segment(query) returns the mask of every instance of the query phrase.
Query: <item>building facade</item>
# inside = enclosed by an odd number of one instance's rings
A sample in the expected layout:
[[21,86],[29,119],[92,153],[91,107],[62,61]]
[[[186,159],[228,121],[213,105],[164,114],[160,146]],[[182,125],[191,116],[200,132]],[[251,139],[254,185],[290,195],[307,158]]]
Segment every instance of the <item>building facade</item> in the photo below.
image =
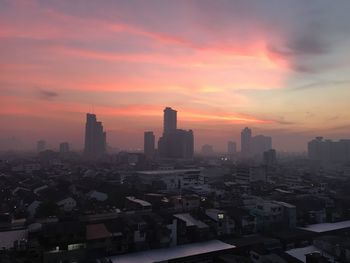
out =
[[86,125],[85,132],[85,147],[84,151],[86,156],[90,158],[93,158],[101,156],[106,150],[106,133],[103,128],[102,122],[97,121],[96,116],[97,115],[93,114],[87,113]]

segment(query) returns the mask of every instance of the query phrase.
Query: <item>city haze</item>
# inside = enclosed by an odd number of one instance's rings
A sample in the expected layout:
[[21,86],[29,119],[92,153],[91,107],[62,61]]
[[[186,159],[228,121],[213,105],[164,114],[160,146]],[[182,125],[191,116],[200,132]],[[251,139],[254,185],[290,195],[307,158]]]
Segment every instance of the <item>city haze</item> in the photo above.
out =
[[273,148],[285,151],[306,151],[306,143],[317,135],[335,139],[349,138],[349,67],[346,57],[350,37],[348,12],[350,3],[341,0],[335,4],[322,0],[309,2],[301,1],[195,1],[106,1],[102,3],[91,1],[71,3],[71,1],[3,0],[0,4],[0,99],[0,121],[7,124],[0,127],[0,149],[34,149],[37,140],[45,139],[51,147],[57,147],[60,142],[68,140],[75,149],[83,149],[84,118],[86,112],[96,113],[103,122],[108,135],[108,146],[124,149],[142,149],[144,130],[152,130],[158,138],[162,134],[162,111],[165,106],[175,107],[180,113],[178,126],[192,129],[196,135],[195,144],[196,151],[205,143],[213,144],[216,150],[224,151],[228,140],[239,141],[240,131],[246,126],[274,138]]

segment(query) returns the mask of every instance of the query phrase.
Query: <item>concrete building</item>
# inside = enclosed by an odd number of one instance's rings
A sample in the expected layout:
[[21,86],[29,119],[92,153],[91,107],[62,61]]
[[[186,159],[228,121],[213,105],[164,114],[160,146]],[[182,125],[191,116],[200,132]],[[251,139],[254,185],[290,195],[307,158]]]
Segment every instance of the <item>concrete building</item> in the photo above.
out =
[[160,158],[185,159],[192,159],[194,152],[194,136],[192,130],[187,130],[177,129],[177,112],[171,108],[167,107],[164,111],[164,124],[163,135],[159,138],[158,145],[158,150]]
[[338,141],[326,140],[322,137],[317,137],[308,143],[308,155],[310,159],[315,161],[330,162],[343,162],[350,161],[350,140],[343,139]]
[[96,115],[94,114],[87,113],[86,125],[85,132],[85,147],[84,151],[86,156],[90,158],[95,158],[101,156],[106,150],[106,133],[103,129],[103,127],[102,122],[98,122],[96,118]]
[[201,150],[201,154],[205,156],[210,156],[214,155],[214,150],[212,145],[211,145],[206,144],[202,146]]
[[235,155],[237,152],[237,146],[235,142],[231,141],[230,140],[227,144],[227,154],[230,156]]
[[241,133],[241,153],[242,157],[250,157],[251,153],[251,148],[252,130],[247,127],[243,129]]
[[172,132],[176,130],[177,128],[177,111],[169,107],[166,107],[164,110],[163,131],[165,133]]
[[262,158],[262,156],[264,152],[269,150],[272,149],[272,138],[268,136],[261,135],[257,135],[257,136],[252,137],[251,144],[251,156],[253,157],[257,157]]
[[241,156],[244,158],[253,158],[251,157],[263,159],[262,158],[264,152],[269,150],[272,149],[272,138],[268,136],[260,135],[252,136],[252,130],[247,127],[242,130],[241,135]]
[[155,153],[155,136],[153,132],[152,131],[148,131],[144,133],[144,154],[145,154],[147,158],[153,158]]

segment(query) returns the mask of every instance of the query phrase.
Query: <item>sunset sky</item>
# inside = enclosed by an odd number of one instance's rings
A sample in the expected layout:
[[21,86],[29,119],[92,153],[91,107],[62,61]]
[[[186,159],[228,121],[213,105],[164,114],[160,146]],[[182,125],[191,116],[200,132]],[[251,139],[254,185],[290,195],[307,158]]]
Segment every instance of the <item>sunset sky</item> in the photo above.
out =
[[252,127],[253,133],[273,136],[273,145],[277,150],[304,151],[308,140],[317,135],[335,139],[350,138],[350,1],[342,0],[172,0],[0,0],[0,149],[34,149],[37,139],[44,139],[54,148],[61,141],[69,141],[76,150],[82,147],[86,112],[95,112],[104,125],[110,146],[128,149],[142,148],[144,130],[153,130],[158,137],[161,133],[163,108],[168,105],[178,111],[178,127],[194,130],[197,150],[205,143],[214,145],[215,150],[225,150],[228,139],[238,141],[240,130],[246,126]]

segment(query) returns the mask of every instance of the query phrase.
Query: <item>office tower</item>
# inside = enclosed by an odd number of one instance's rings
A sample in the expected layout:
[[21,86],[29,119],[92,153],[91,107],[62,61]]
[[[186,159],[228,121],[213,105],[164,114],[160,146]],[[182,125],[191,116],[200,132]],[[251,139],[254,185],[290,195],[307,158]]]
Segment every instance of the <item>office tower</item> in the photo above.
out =
[[241,133],[241,151],[242,157],[250,157],[251,153],[250,147],[251,149],[251,144],[252,134],[251,129],[250,129],[247,127],[243,129]]
[[163,158],[170,158],[189,159],[193,158],[194,150],[194,136],[192,130],[187,130],[177,129],[177,111],[176,111],[168,107],[164,111],[164,128],[163,135],[159,138],[158,143],[158,148],[159,156]]
[[44,140],[41,140],[37,141],[37,152],[41,152],[45,150],[46,150],[46,141]]
[[86,125],[85,132],[85,152],[86,156],[90,158],[94,158],[102,155],[106,150],[106,132],[104,132],[102,123],[98,121],[97,122],[96,115],[94,114],[87,113]]
[[59,149],[60,153],[66,153],[70,151],[69,143],[67,142],[62,142],[61,144],[60,142],[60,146]]
[[163,132],[166,133],[174,131],[177,129],[177,111],[172,109],[173,108],[167,107],[164,110],[164,121],[163,125],[164,129]]
[[155,152],[155,137],[153,132],[151,131],[146,131],[148,132],[144,132],[144,154],[145,154],[147,158],[152,158],[154,156]]
[[264,152],[269,150],[272,149],[272,138],[268,136],[260,135],[258,135],[251,138],[250,147],[250,152],[251,156],[256,157],[262,158],[262,156]]
[[308,143],[308,153],[309,159],[318,161],[327,162],[345,162],[350,161],[350,140],[343,139],[338,141],[324,140],[323,137],[317,137]]
[[231,156],[236,154],[237,150],[237,147],[235,142],[231,141],[230,140],[227,144],[227,154]]
[[214,150],[212,145],[211,145],[206,144],[202,146],[201,150],[201,154],[205,156],[209,156],[214,155]]
[[263,157],[264,155],[264,164],[267,166],[275,166],[277,163],[276,151],[275,149],[271,149],[269,150],[264,152]]
[[268,150],[272,149],[272,138],[268,136],[260,135],[259,135],[252,137],[252,133],[251,129],[250,129],[246,127],[246,128],[242,130],[241,135],[241,153],[243,158],[258,157],[260,160],[263,156],[263,153]]

